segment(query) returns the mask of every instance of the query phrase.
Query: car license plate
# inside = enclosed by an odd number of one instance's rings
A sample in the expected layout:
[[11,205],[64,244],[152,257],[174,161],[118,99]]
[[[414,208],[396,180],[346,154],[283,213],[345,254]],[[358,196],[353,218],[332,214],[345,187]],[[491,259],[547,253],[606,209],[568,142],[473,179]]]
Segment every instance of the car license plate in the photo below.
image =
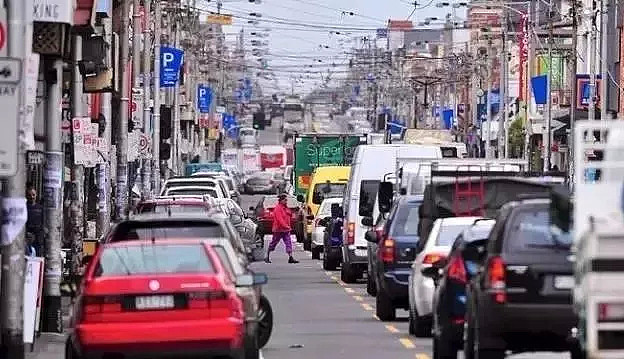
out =
[[136,309],[139,310],[164,309],[174,308],[174,297],[171,295],[155,295],[153,296],[136,296],[135,301]]
[[554,281],[554,287],[557,289],[572,289],[574,286],[574,277],[572,276],[555,276]]
[[367,250],[365,249],[355,249],[355,253],[354,251],[355,256],[362,257],[368,256],[367,255]]

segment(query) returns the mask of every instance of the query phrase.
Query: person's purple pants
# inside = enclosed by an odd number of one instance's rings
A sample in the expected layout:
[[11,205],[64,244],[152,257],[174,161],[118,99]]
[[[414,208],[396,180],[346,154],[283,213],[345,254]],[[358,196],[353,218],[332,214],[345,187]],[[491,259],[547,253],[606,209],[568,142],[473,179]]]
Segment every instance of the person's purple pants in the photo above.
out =
[[277,245],[279,244],[280,240],[284,240],[283,241],[285,245],[287,255],[292,255],[292,244],[290,232],[274,232],[272,238],[272,239],[269,245],[268,251],[270,252],[274,251]]

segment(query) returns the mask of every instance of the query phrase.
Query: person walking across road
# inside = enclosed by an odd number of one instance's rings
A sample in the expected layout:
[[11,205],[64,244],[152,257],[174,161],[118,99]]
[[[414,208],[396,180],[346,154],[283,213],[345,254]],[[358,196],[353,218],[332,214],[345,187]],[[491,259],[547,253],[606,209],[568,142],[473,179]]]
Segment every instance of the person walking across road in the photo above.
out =
[[292,254],[293,253],[293,249],[291,237],[291,221],[293,214],[287,205],[287,197],[284,193],[278,196],[278,203],[273,212],[272,239],[269,245],[265,262],[267,263],[271,263],[270,258],[270,253],[275,250],[276,247],[280,240],[284,242],[286,252],[289,256],[288,263],[292,263],[295,264],[300,262],[295,260]]

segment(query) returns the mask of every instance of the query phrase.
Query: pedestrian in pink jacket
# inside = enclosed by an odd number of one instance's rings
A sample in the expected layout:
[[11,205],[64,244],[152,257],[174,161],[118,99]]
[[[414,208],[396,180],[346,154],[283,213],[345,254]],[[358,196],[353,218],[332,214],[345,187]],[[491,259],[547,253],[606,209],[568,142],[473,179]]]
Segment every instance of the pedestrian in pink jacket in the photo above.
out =
[[291,237],[291,221],[293,214],[291,210],[287,206],[287,197],[285,194],[281,194],[278,198],[278,203],[273,212],[272,233],[272,239],[269,245],[267,255],[265,261],[267,263],[271,263],[270,258],[270,253],[275,250],[278,243],[282,240],[286,248],[286,252],[289,256],[288,263],[300,263],[292,257],[292,253],[293,251]]

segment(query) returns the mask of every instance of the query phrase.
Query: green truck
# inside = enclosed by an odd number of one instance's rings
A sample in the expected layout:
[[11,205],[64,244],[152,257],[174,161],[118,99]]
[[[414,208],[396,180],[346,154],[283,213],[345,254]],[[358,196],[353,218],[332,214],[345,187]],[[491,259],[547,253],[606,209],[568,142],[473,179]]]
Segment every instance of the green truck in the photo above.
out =
[[297,134],[294,139],[294,166],[292,182],[295,189],[295,196],[300,194],[305,196],[309,187],[311,175],[316,167],[342,165],[351,165],[355,150],[359,145],[366,144],[367,140],[366,135],[330,134]]

